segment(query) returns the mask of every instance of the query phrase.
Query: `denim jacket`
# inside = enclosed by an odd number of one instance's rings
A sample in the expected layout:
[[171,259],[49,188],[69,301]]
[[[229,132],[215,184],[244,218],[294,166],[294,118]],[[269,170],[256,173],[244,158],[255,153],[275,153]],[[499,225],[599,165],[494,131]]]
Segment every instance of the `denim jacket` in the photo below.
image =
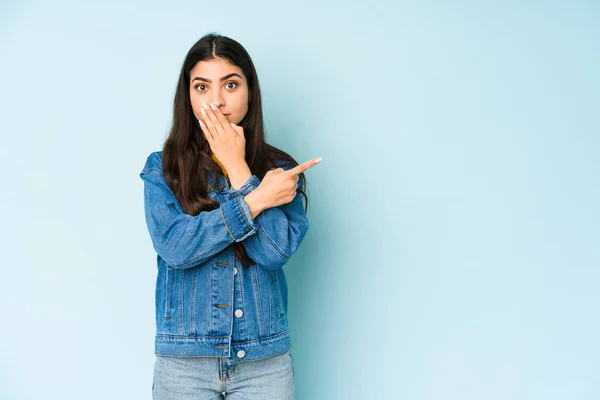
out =
[[[264,210],[254,220],[243,197],[259,186],[261,180],[253,174],[238,190],[232,189],[224,176],[219,175],[214,183],[214,174],[207,172],[210,181],[208,197],[220,203],[219,208],[194,216],[184,213],[181,205],[164,180],[161,163],[162,151],[150,153],[140,175],[144,183],[144,206],[146,223],[153,246],[157,254],[157,274],[155,296],[156,325],[155,354],[183,356],[211,356],[230,357],[235,361],[258,359],[282,353],[292,347],[287,316],[288,294],[286,278],[282,268],[299,247],[309,227],[300,191],[292,202]],[[230,245],[235,242],[242,242],[248,254],[257,263],[243,268]]]

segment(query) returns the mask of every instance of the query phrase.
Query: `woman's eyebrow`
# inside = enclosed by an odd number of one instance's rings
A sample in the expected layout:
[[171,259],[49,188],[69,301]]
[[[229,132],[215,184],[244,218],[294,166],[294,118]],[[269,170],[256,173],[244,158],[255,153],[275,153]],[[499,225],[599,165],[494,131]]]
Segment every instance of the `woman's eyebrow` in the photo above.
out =
[[[229,74],[220,78],[220,81],[223,81],[232,77],[235,76],[239,77],[241,80],[241,76],[239,74],[235,73],[230,73],[232,74]],[[198,80],[210,83],[212,82],[211,80],[201,77],[196,77],[192,79],[192,83],[196,80]]]

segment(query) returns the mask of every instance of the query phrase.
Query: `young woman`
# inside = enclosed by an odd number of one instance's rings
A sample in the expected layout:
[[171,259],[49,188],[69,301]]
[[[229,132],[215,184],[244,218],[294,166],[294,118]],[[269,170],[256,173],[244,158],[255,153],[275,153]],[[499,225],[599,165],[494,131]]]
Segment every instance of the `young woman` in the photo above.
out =
[[304,171],[318,163],[320,159],[309,160],[299,165],[290,155],[265,142],[259,81],[250,56],[238,42],[224,36],[209,33],[193,45],[183,63],[176,89],[172,127],[161,151],[150,154],[140,175],[144,183],[145,218],[153,246],[157,253],[155,361],[152,392],[154,399],[294,399],[295,379],[287,314],[287,282],[282,268],[299,247],[309,227],[306,212],[308,204]]

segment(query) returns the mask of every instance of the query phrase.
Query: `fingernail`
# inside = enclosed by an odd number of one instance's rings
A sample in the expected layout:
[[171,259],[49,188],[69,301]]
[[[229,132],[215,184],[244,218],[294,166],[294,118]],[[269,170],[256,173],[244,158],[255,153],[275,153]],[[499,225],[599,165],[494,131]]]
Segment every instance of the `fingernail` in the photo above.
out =
[[317,158],[316,160],[315,158],[315,163],[318,163],[322,161],[322,158]]
[[203,127],[203,124],[201,120],[198,120],[198,121],[201,127],[202,125]]
[[202,107],[201,112],[204,116],[206,113],[204,109]]
[[214,105],[215,104],[210,103],[210,107],[215,110],[218,108]]
[[208,108],[205,102],[202,102],[202,104],[203,108],[207,109]]

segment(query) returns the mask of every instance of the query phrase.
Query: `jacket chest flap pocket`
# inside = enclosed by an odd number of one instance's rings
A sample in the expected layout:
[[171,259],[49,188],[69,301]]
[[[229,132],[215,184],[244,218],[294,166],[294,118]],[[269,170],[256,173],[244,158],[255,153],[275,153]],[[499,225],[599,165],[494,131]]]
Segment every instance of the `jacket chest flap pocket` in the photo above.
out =
[[[220,186],[215,188],[211,188],[208,193],[209,199],[218,201],[220,204],[228,200],[228,195],[222,186]],[[180,201],[172,200],[167,202],[167,206],[179,214],[183,214],[184,210],[179,202]]]

